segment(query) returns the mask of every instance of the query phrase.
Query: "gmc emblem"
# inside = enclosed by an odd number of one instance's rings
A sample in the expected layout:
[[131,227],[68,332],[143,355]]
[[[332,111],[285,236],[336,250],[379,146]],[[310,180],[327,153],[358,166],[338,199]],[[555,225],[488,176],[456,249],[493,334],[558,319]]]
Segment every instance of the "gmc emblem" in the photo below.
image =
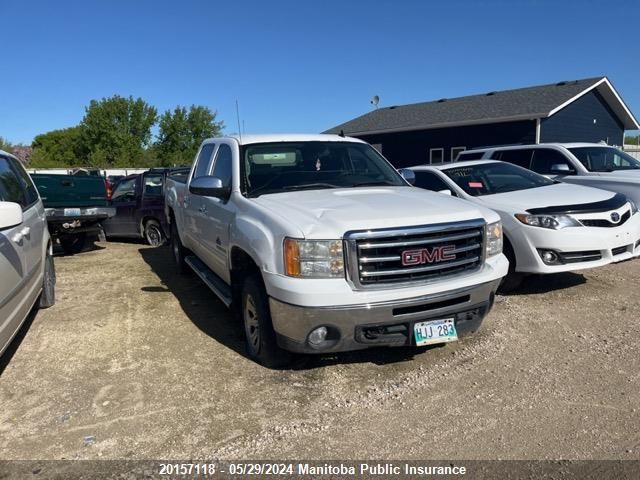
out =
[[430,249],[426,248],[411,250],[406,250],[401,253],[401,257],[403,266],[413,266],[428,263],[435,263],[449,260],[453,260],[456,258],[454,245],[449,245],[445,246],[437,246]]

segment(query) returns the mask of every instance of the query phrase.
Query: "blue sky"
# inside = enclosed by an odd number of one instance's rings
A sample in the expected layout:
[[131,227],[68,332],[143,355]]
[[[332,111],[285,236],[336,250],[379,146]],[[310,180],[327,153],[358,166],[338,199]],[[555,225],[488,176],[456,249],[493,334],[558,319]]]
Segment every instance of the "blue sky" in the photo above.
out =
[[636,116],[640,118],[640,65],[638,45],[640,2],[634,1],[392,1],[221,1],[108,0],[58,1],[0,0],[2,75],[0,81],[0,135],[14,142],[30,143],[36,134],[77,124],[90,100],[117,94],[144,98],[161,112],[177,105],[202,104],[216,111],[226,125],[225,133],[237,132],[235,103],[238,99],[246,133],[283,132],[319,132],[370,110],[369,98],[380,95],[381,107],[602,75],[607,75]]

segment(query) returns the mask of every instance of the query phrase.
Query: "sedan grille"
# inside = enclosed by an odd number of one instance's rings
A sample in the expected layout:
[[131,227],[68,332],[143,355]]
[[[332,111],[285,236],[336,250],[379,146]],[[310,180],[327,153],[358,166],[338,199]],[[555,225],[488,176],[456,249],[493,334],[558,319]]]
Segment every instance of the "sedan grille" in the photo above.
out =
[[581,219],[580,221],[584,226],[589,227],[599,227],[610,228],[619,226],[625,223],[631,216],[630,210],[629,210],[620,216],[620,220],[616,223],[605,219]]

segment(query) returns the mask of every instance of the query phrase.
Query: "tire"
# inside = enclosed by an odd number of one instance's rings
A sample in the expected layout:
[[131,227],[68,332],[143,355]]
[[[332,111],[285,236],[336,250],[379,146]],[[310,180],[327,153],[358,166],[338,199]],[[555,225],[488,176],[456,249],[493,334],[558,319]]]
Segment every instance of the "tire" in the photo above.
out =
[[171,237],[170,242],[171,244],[172,254],[177,271],[181,274],[187,274],[191,272],[190,268],[185,261],[185,257],[190,253],[182,244],[177,229],[175,221],[171,223]]
[[246,352],[250,358],[268,368],[281,368],[289,365],[293,357],[291,353],[280,348],[277,344],[276,335],[272,324],[267,295],[261,278],[257,274],[246,278],[243,287],[241,304],[243,325],[245,333]]
[[70,235],[60,238],[60,244],[65,254],[70,255],[80,253],[84,249],[86,242],[87,238],[87,234],[85,232]]
[[143,234],[145,239],[148,244],[154,247],[158,247],[163,245],[166,241],[166,237],[159,222],[155,220],[148,220],[145,224]]
[[39,301],[39,307],[43,309],[49,308],[55,304],[55,290],[56,278],[54,260],[48,248],[44,263],[44,269],[43,286]]
[[504,243],[504,253],[509,262],[509,267],[507,275],[502,280],[498,289],[498,293],[504,294],[505,293],[509,293],[519,288],[524,280],[525,274],[521,273],[515,271],[516,265],[516,261],[515,254],[511,245],[507,242]]

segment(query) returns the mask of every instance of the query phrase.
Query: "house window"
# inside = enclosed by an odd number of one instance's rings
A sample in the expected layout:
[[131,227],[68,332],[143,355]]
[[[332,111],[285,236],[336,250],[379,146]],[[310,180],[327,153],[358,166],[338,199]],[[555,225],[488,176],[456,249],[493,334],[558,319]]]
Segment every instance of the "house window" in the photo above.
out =
[[451,162],[455,162],[457,159],[458,155],[462,152],[466,150],[466,147],[462,146],[458,147],[452,147],[451,150]]
[[443,163],[444,159],[444,149],[442,148],[433,148],[435,149],[430,149],[430,163],[433,164]]

